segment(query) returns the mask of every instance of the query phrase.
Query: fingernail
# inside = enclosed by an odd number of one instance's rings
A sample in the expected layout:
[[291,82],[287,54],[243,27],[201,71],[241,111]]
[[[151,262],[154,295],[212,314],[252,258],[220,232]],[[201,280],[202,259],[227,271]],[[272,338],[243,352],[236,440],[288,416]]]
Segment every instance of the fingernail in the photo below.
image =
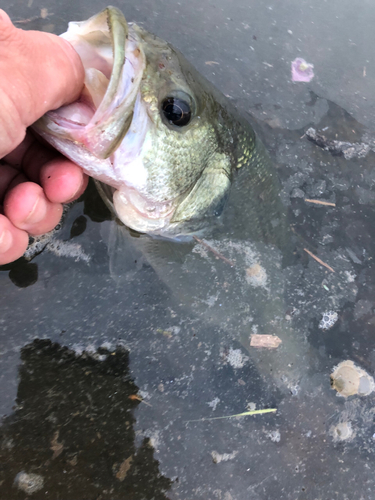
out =
[[25,219],[25,223],[30,224],[34,224],[38,223],[44,219],[47,213],[48,205],[45,199],[39,196],[35,202],[33,207],[27,218]]
[[74,201],[76,198],[78,194],[80,194],[81,191],[84,185],[84,183],[85,181],[83,177],[82,180],[79,186],[74,193],[70,198],[69,201]]
[[4,10],[0,9],[0,22],[4,24],[12,24],[12,23],[9,17]]
[[4,253],[7,252],[10,248],[13,242],[13,238],[12,234],[9,230],[5,229],[0,236],[0,253]]

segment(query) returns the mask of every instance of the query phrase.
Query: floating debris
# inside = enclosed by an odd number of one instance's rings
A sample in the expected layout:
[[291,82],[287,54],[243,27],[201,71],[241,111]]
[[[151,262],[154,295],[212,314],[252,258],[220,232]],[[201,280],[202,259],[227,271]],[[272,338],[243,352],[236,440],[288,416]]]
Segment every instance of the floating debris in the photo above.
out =
[[126,459],[121,463],[119,468],[116,474],[116,478],[121,482],[125,479],[128,472],[131,467],[133,461],[133,457],[132,455]]
[[318,133],[314,128],[310,127],[304,134],[310,141],[315,143],[318,146],[334,155],[344,156],[345,159],[349,160],[355,157],[360,158],[365,157],[371,149],[370,145],[363,142],[359,143],[352,143],[344,141],[333,140],[329,139],[322,134]]
[[218,258],[224,261],[232,267],[236,266],[235,265],[235,263],[231,261],[222,255],[218,252],[206,242],[198,238],[197,236],[193,235],[193,237],[197,242],[205,247],[209,250]]
[[234,451],[231,453],[227,453],[221,454],[216,451],[213,451],[211,454],[212,458],[214,463],[219,463],[225,461],[231,460],[235,458],[238,453],[238,451]]
[[224,358],[225,362],[232,366],[234,369],[238,369],[243,367],[248,358],[242,354],[241,350],[239,349],[234,349],[230,347],[228,352],[224,354]]
[[64,444],[58,441],[59,437],[59,431],[56,431],[52,440],[50,448],[53,453],[52,460],[53,460],[59,456],[62,452],[64,449]]
[[350,440],[354,435],[353,429],[350,421],[344,421],[346,422],[341,422],[334,426],[331,426],[330,430],[330,434],[335,442]]
[[129,395],[129,397],[128,397],[130,400],[142,402],[148,406],[152,407],[152,405],[145,401],[142,397],[135,394],[131,394],[133,395]]
[[331,310],[329,311],[324,312],[321,320],[319,324],[319,328],[323,330],[327,330],[333,327],[333,326],[337,321],[338,317],[338,313],[334,311]]
[[365,371],[361,368],[355,365],[353,361],[347,360],[338,364],[331,375],[331,385],[341,396],[348,397],[354,395],[367,396],[373,391],[375,386],[374,379]]
[[362,262],[357,256],[351,249],[347,247],[346,250],[349,256],[352,260],[354,263],[358,264],[362,264]]
[[14,24],[19,24],[21,25],[30,23],[34,21],[42,19],[43,20],[48,18],[49,17],[54,15],[53,13],[49,13],[47,8],[42,8],[40,12],[40,15],[38,15],[28,18],[24,19],[16,20],[13,21]]
[[88,264],[91,260],[91,256],[83,251],[82,247],[80,244],[67,241],[63,241],[51,239],[46,246],[46,249],[50,252],[54,254],[58,257],[67,257],[72,258],[76,261],[83,261]]
[[267,433],[266,434],[266,435],[271,441],[276,443],[280,442],[281,438],[281,435],[279,430],[273,430],[275,431],[271,431]]
[[186,421],[187,423],[194,422],[210,421],[211,420],[226,419],[239,417],[246,416],[275,412],[278,410],[275,408],[271,409],[255,410],[232,415],[216,417],[204,418],[199,419],[195,420],[190,420]]
[[246,279],[248,283],[255,287],[265,287],[265,286],[267,282],[267,275],[266,271],[263,266],[262,267],[259,263],[255,263],[255,264],[246,269]]
[[303,58],[297,58],[291,63],[292,81],[295,82],[304,82],[306,83],[311,81],[315,76],[313,71],[314,65],[306,62]]
[[304,251],[307,253],[314,259],[323,266],[330,270],[331,272],[335,272],[334,269],[327,264],[322,261],[321,259],[316,256],[310,251],[308,249],[304,248]]
[[42,476],[34,473],[28,473],[21,471],[16,477],[14,483],[18,488],[27,494],[30,495],[38,491],[42,488],[44,484],[44,480]]
[[251,347],[262,348],[274,349],[278,347],[282,342],[280,338],[275,335],[259,334],[252,334],[251,337],[250,341],[250,345]]
[[320,205],[336,207],[336,204],[334,203],[321,200],[313,199],[306,199],[303,201],[315,204],[319,204]]
[[211,407],[213,411],[215,411],[217,406],[220,401],[220,398],[216,397],[213,400],[207,403],[206,404]]

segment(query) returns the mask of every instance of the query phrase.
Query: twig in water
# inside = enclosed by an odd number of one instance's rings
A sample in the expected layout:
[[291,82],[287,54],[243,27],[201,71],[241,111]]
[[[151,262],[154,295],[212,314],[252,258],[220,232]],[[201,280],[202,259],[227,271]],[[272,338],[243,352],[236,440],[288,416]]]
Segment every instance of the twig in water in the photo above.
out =
[[142,402],[147,405],[151,407],[153,406],[144,400],[144,399],[137,395],[133,394],[134,395],[129,395],[129,399],[132,400],[136,400]]
[[27,24],[39,19],[41,19],[41,16],[35,16],[25,19],[17,20],[13,21],[13,24]]
[[204,246],[213,253],[216,257],[221,259],[231,266],[231,267],[235,267],[235,264],[231,261],[222,255],[213,248],[208,244],[202,240],[195,236],[192,237],[196,240],[196,241]]
[[40,19],[45,19],[53,15],[53,13],[49,13],[47,9],[46,8],[42,8],[40,12],[40,15],[38,15],[25,19],[24,19],[13,21],[14,24],[27,24]]
[[331,272],[335,272],[334,269],[327,264],[325,263],[311,252],[308,249],[304,248],[304,251],[307,253],[314,259],[323,266],[330,270]]
[[329,206],[336,207],[336,204],[334,203],[324,201],[320,200],[312,199],[306,199],[303,201],[307,202],[317,204]]
[[224,419],[237,417],[253,415],[259,414],[263,414],[268,413],[275,412],[278,410],[275,408],[271,409],[254,410],[245,412],[242,413],[226,416],[217,417],[205,418],[194,420],[189,420],[185,422],[189,422],[187,423],[194,422],[209,421],[211,420]]

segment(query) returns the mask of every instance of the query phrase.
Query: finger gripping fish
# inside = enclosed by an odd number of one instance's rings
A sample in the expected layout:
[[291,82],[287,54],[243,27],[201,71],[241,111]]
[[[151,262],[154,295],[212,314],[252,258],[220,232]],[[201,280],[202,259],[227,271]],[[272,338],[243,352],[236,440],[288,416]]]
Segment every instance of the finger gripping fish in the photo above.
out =
[[113,7],[109,7],[86,21],[69,23],[68,31],[60,36],[70,42],[81,57],[85,70],[85,84],[79,100],[48,113],[34,125],[35,130],[57,149],[79,165],[91,176],[105,185],[99,190],[120,220],[127,226],[139,232],[172,238],[193,233],[221,214],[238,170],[244,167],[252,169],[252,185],[264,189],[264,179],[272,177],[259,140],[251,127],[216,89],[171,45],[134,24],[128,24],[120,11]]

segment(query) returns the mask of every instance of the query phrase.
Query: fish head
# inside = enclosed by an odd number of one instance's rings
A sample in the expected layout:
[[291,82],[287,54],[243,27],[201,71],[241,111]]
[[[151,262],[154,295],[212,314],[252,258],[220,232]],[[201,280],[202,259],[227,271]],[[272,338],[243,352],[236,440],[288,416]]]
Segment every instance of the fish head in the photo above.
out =
[[91,176],[110,187],[100,190],[119,219],[127,226],[139,232],[172,238],[195,233],[220,214],[225,204],[236,171],[251,156],[255,143],[255,135],[251,127],[228,110],[224,97],[171,45],[134,24],[128,24],[120,11],[113,7],[109,7],[85,22],[69,23],[69,30],[62,36],[71,43],[81,57],[85,70],[85,84],[80,98],[75,102],[47,114],[34,125],[35,130],[56,148],[79,165]]

